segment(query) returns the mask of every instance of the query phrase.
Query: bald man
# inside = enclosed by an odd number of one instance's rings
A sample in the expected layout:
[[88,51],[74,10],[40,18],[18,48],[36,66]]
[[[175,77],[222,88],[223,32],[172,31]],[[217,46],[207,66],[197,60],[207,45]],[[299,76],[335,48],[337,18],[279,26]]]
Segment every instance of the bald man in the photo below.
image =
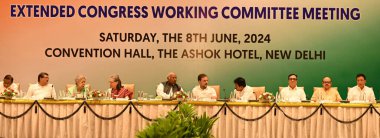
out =
[[177,77],[175,73],[173,72],[169,72],[167,76],[167,81],[163,82],[160,83],[157,87],[156,92],[158,96],[162,96],[163,99],[167,99],[174,98],[174,93],[178,91],[184,91],[181,86],[177,84]]
[[332,81],[330,77],[324,77],[322,81],[323,88],[319,88],[315,90],[311,99],[311,100],[316,102],[323,101],[338,102],[342,100],[340,95],[337,89],[331,88],[332,86]]

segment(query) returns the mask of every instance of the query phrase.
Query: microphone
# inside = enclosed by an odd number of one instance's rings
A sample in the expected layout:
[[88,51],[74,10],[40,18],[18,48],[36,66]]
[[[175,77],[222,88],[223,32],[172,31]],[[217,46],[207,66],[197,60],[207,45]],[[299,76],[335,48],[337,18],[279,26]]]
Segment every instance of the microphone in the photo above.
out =
[[280,91],[277,91],[276,94],[276,102],[281,102],[282,98],[281,100],[282,96]]
[[53,92],[54,86],[52,84],[51,95],[52,100],[53,98]]
[[225,88],[223,89],[224,95],[224,99],[226,99],[226,95]]
[[276,94],[275,98],[276,96],[275,101],[276,104],[278,102],[279,94],[278,96],[278,92],[277,90]]
[[50,95],[50,96],[49,98],[47,94],[46,97],[43,97],[44,99],[49,100],[54,99],[53,96],[53,92],[54,86],[52,84]]
[[82,97],[84,100],[85,98],[85,94],[87,94],[89,90],[88,91],[88,87],[87,89],[85,84],[84,89],[86,91],[83,92]]

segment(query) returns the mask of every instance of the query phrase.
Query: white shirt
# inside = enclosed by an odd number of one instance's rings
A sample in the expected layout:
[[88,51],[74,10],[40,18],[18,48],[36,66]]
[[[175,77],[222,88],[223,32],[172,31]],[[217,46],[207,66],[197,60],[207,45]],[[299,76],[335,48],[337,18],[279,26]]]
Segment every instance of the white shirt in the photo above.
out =
[[347,99],[349,101],[364,101],[369,102],[376,103],[375,96],[372,88],[370,88],[366,86],[365,85],[363,89],[359,89],[361,88],[357,86],[350,88],[348,92]]
[[304,91],[301,87],[297,87],[297,85],[293,90],[292,88],[288,86],[289,87],[284,87],[280,92],[280,97],[281,101],[292,102],[301,102],[302,100],[306,100],[306,95]]
[[[8,87],[14,90],[14,92],[18,93],[19,91],[18,90],[18,86],[14,83],[13,83]],[[3,81],[1,81],[0,84],[0,93],[3,93],[5,90],[6,89],[3,84]]]
[[[172,87],[170,90],[169,94],[166,94],[164,91],[164,86],[161,82],[157,87],[156,91],[157,95],[162,97],[164,99],[170,99],[170,98],[173,94]],[[181,91],[184,91],[182,88],[181,86]]]
[[251,87],[247,85],[246,85],[242,91],[237,91],[235,88],[234,92],[236,93],[236,97],[241,99],[242,100],[256,100],[256,96],[253,92],[253,91],[252,87]]
[[38,100],[42,99],[46,97],[51,97],[56,98],[56,94],[55,89],[52,84],[47,84],[46,86],[42,86],[37,83],[35,84],[31,84],[28,89],[27,93],[25,97],[28,98],[36,100]]
[[208,100],[212,98],[212,97],[216,97],[217,96],[216,93],[215,89],[211,87],[206,87],[205,89],[201,89],[199,85],[197,86],[195,86],[192,90],[193,96],[197,98],[199,100]]

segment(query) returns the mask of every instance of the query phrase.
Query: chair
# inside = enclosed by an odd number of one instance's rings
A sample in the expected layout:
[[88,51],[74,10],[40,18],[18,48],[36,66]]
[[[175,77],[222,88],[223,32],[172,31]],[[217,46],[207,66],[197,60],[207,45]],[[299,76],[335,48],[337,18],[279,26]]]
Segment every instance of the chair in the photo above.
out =
[[258,87],[252,87],[254,94],[255,92],[256,99],[258,99],[260,95],[264,93],[265,91],[265,86],[262,86]]
[[133,92],[133,94],[132,98],[136,97],[135,96],[134,89],[135,91],[135,84],[123,84],[124,87],[129,91]]
[[214,88],[215,92],[216,90],[217,99],[221,98],[220,97],[220,85],[212,85],[208,87]]

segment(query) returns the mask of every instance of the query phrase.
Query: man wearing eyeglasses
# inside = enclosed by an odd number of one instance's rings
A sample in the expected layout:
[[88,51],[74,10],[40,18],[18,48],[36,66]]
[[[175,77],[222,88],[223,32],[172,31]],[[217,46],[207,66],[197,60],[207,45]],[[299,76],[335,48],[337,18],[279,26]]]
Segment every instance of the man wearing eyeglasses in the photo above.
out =
[[284,87],[280,92],[280,97],[281,101],[290,102],[301,102],[302,100],[306,100],[306,95],[303,88],[299,87],[297,87],[297,75],[295,74],[291,74],[289,75],[288,76],[288,87]]
[[314,92],[312,97],[311,100],[317,102],[338,102],[342,100],[340,95],[337,89],[336,88],[332,88],[332,81],[330,77],[324,77],[322,81],[323,88],[317,88]]

